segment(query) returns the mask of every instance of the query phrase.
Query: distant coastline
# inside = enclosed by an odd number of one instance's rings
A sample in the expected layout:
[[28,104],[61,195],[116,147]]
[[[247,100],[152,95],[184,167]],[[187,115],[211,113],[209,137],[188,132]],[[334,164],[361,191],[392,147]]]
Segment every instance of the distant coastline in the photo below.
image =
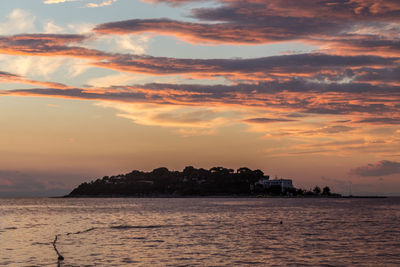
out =
[[267,195],[263,196],[249,195],[209,195],[205,196],[195,195],[147,195],[143,196],[135,195],[67,195],[59,197],[50,197],[53,198],[178,198],[237,198],[255,198],[266,199],[270,198],[293,199],[319,199],[323,198],[330,199],[334,198],[353,199],[378,199],[389,198],[386,196],[341,196],[343,195],[335,196],[277,196]]
[[202,168],[198,169],[188,165],[183,171],[171,171],[164,167],[158,168],[150,172],[146,172],[135,170],[126,174],[121,174],[114,176],[107,176],[89,182],[85,182],[81,184],[64,197],[87,198],[101,197],[114,198],[134,197],[141,198],[194,198],[198,197],[235,198],[264,198],[275,197],[314,198],[318,197],[335,198],[344,197],[339,194],[332,193],[328,186],[321,188],[316,185],[312,191],[294,187],[291,179],[271,179],[260,170],[252,170],[246,167],[242,167],[236,170],[219,167],[214,167],[208,170]]

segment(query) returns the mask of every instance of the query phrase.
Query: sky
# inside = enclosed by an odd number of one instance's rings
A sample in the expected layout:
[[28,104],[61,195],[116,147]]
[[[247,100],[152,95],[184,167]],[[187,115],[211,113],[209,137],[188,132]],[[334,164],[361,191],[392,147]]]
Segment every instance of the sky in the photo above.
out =
[[330,186],[332,191],[344,194],[375,195],[400,195],[400,2],[396,0],[144,0],[1,0],[0,8],[0,196],[50,196],[64,194],[81,183],[105,176],[126,173],[136,169],[147,171],[163,166],[173,170],[181,170],[186,166],[208,168],[219,166],[236,169],[244,166],[261,170],[272,177],[292,178],[295,186],[307,189],[316,186]]

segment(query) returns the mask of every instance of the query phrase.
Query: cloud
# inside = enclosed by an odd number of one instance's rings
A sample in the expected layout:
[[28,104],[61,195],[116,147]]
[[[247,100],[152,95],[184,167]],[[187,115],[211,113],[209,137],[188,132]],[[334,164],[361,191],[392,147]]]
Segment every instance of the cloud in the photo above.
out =
[[120,53],[119,56],[123,56],[125,52],[125,56],[129,56],[129,54],[139,55],[143,55],[146,53],[151,42],[151,37],[148,35],[125,36],[111,35],[105,35],[99,37],[88,40],[85,45],[87,48],[102,47],[108,47],[109,51],[115,54]]
[[[109,6],[118,1],[119,0],[103,0],[97,3],[95,2],[91,2],[87,4],[86,3],[86,7],[93,8],[100,7]],[[81,1],[83,0],[46,0],[42,3],[47,4],[57,4],[69,2]]]
[[64,29],[61,27],[55,24],[54,21],[51,20],[44,23],[43,22],[43,26],[44,32],[49,34],[54,33],[62,33]]
[[148,104],[135,104],[121,103],[101,102],[95,105],[103,107],[116,109],[119,112],[117,116],[128,119],[137,124],[149,126],[157,126],[175,128],[179,134],[186,136],[214,134],[216,129],[222,126],[231,124],[230,115],[222,109],[217,107],[196,107],[182,106],[167,104],[162,105]]
[[358,69],[368,66],[372,66],[379,69],[381,66],[392,67],[397,66],[397,58],[387,58],[372,56],[337,56],[311,53],[307,54],[275,56],[250,59],[189,59],[143,56],[121,55],[109,59],[93,63],[95,66],[123,71],[141,73],[161,75],[192,74],[198,77],[210,77],[223,76],[233,80],[258,80],[275,79],[277,80],[290,79],[294,76],[309,77],[309,79],[316,79],[326,82],[336,82],[341,79],[357,77],[359,73]]
[[[0,82],[7,83],[19,83],[26,84],[39,85],[45,87],[51,87],[59,89],[65,89],[72,88],[68,86],[60,83],[50,82],[31,80],[23,77],[19,75],[14,74],[0,71]],[[0,90],[0,94],[1,96],[1,92]]]
[[[296,150],[301,149],[307,150],[312,149],[312,151],[315,151],[315,146],[321,149],[323,148],[328,151],[338,150],[339,148],[343,148],[343,146],[348,145],[360,144],[360,139],[355,140],[343,141],[338,141],[338,140],[327,142],[315,142],[318,141],[314,138],[321,136],[328,137],[337,137],[340,135],[348,135],[348,133],[356,130],[358,128],[354,127],[341,126],[335,125],[330,122],[324,121],[327,119],[322,116],[319,116],[323,122],[317,124],[308,122],[305,120],[297,120],[303,124],[290,125],[285,127],[284,126],[280,127],[276,130],[265,128],[263,132],[267,132],[266,137],[290,137],[302,138],[303,141],[307,140],[306,144],[296,144]],[[364,139],[361,144],[365,144]],[[321,124],[324,125],[321,128]]]
[[[39,196],[60,196],[65,194],[70,190],[70,186],[68,186],[59,178],[66,178],[69,176],[66,174],[58,174],[34,172],[24,172],[12,170],[0,170],[0,196]],[[68,175],[71,177],[71,174]]]
[[[369,124],[373,125],[377,113],[395,118],[400,117],[398,104],[400,97],[395,88],[393,92],[382,95],[379,87],[362,92],[355,88],[355,93],[346,85],[324,86],[317,83],[302,82],[298,80],[294,82],[281,83],[269,82],[254,84],[220,85],[172,84],[150,84],[126,86],[122,85],[102,88],[70,88],[66,90],[60,90],[55,87],[26,89],[2,91],[2,95],[41,96],[122,102],[129,103],[139,103],[168,104],[188,106],[225,106],[254,108],[287,113],[297,113],[313,115],[323,115],[352,116],[352,122],[367,123],[366,119],[370,118]],[[333,134],[341,132],[352,131],[352,127],[341,125],[332,125],[307,134]],[[375,103],[379,97],[380,104]],[[394,124],[390,121],[385,123]],[[386,122],[381,120],[380,124]]]
[[[368,90],[369,85],[376,83],[392,85],[397,85],[396,75],[399,68],[399,58],[393,57],[366,56],[362,55],[356,56],[345,56],[316,53],[276,56],[248,59],[200,59],[155,57],[143,55],[108,53],[78,45],[91,37],[79,34],[29,34],[0,37],[0,53],[11,55],[49,56],[58,56],[79,58],[92,60],[91,65],[120,71],[156,75],[170,75],[189,74],[197,78],[207,78],[221,76],[234,81],[290,80],[294,77],[305,77],[311,81],[329,84],[334,87],[335,83],[364,82],[370,83],[359,86],[361,90]],[[138,39],[125,38],[117,39],[117,44],[122,48],[138,53],[144,52],[148,41],[147,37],[143,36]]]
[[47,4],[57,4],[66,2],[81,1],[79,0],[45,0],[44,3]]
[[60,56],[91,59],[89,58],[99,58],[106,59],[108,55],[105,53],[95,50],[73,45],[79,42],[82,42],[88,38],[87,36],[76,34],[26,34],[24,35],[4,36],[0,36],[0,53],[8,55],[17,55],[40,56]]
[[85,89],[77,88],[73,88],[66,90],[59,89],[55,87],[53,88],[37,88],[16,90],[0,91],[0,95],[9,95],[32,96],[44,96],[73,99],[92,100],[120,101],[123,102],[145,102],[146,98],[144,94],[139,92],[132,92],[128,93],[120,92],[107,92]]
[[[227,20],[226,18],[236,17],[232,14],[235,14],[239,19],[246,20],[251,20],[251,15],[281,15],[285,14],[290,17],[296,16],[309,17],[319,17],[329,19],[337,19],[360,20],[376,19],[387,20],[393,19],[399,21],[398,17],[400,6],[399,2],[395,0],[380,1],[366,0],[357,0],[347,1],[333,0],[329,1],[309,0],[250,0],[245,3],[239,0],[218,0],[221,5],[216,8],[204,8],[196,10],[195,14],[202,18],[214,18],[217,20]],[[194,4],[198,0],[141,0],[145,2],[153,2],[175,4],[179,4],[193,2]],[[219,13],[220,18],[216,17]],[[204,14],[201,16],[197,13]],[[242,13],[242,17],[238,16]],[[244,9],[246,6],[249,8]]]
[[[223,126],[246,124],[248,131],[262,133],[270,140],[278,140],[282,138],[286,140],[298,140],[292,146],[279,148],[271,153],[278,155],[287,154],[287,148],[295,155],[305,154],[338,153],[345,155],[350,153],[371,152],[382,155],[399,150],[394,131],[384,144],[374,133],[363,132],[361,119],[376,118],[377,111],[399,117],[399,108],[392,105],[390,101],[399,102],[399,97],[392,99],[395,92],[388,94],[387,99],[383,98],[378,89],[356,94],[338,85],[333,92],[324,92],[324,88],[320,88],[318,83],[314,84],[306,83],[302,87],[298,80],[292,92],[283,89],[293,87],[288,83],[269,82],[254,84],[216,85],[182,84],[162,84],[120,85],[101,87],[101,81],[97,86],[86,88],[57,88],[49,84],[47,88],[35,88],[0,91],[1,95],[50,97],[96,101],[101,107],[112,108],[118,111],[116,115],[141,125],[167,127],[184,136],[213,134]],[[377,95],[383,104],[374,108]],[[349,118],[340,124],[336,118]],[[340,138],[346,138],[352,142],[340,142]],[[12,74],[3,73],[4,76],[15,78]],[[379,125],[373,122],[368,122],[372,126]],[[360,140],[361,135],[366,141]],[[312,87],[307,89],[306,84]]]
[[278,118],[266,118],[262,117],[264,118],[252,118],[243,120],[243,122],[250,123],[258,123],[262,124],[267,123],[286,122],[290,122],[297,121],[297,120],[290,119]]
[[81,35],[85,34],[90,35],[93,27],[93,25],[89,23],[70,23],[67,25],[67,29],[72,33],[81,34]]
[[[195,2],[192,0],[140,0],[143,2],[154,3],[152,4],[159,3],[166,3],[174,5],[182,4],[191,2]],[[209,0],[207,0],[197,0],[200,2],[205,2]]]
[[393,161],[383,160],[376,163],[358,167],[354,169],[350,170],[350,174],[353,175],[368,177],[369,176],[384,176],[394,174],[400,174],[400,163]]
[[[292,0],[264,1],[254,0],[245,2],[237,0],[219,0],[220,5],[213,7],[192,9],[190,17],[201,22],[187,22],[162,18],[158,19],[137,19],[105,23],[97,26],[94,31],[105,34],[133,34],[148,32],[174,36],[192,43],[235,44],[261,44],[290,41],[299,41],[321,46],[322,50],[332,53],[353,54],[398,55],[400,48],[398,34],[400,11],[400,5],[393,1],[381,1],[377,2],[356,0],[348,1],[335,0],[331,1],[306,0],[296,1]],[[162,0],[149,2],[164,2],[172,4],[194,3],[198,1],[186,1]]]
[[36,57],[12,56],[3,56],[5,57],[0,56],[1,59],[0,64],[0,69],[6,69],[12,72],[20,75],[25,76],[29,75],[30,77],[35,76],[39,76],[44,78],[49,79],[52,74],[59,70],[61,66],[63,66],[67,59],[59,57],[55,58],[47,56]]
[[[316,42],[324,41],[325,49],[334,49],[343,55],[330,55],[318,53],[251,59],[208,59],[210,60],[168,58],[107,53],[85,47],[81,44],[91,37],[83,35],[68,36],[60,34],[22,35],[0,37],[0,53],[14,55],[44,55],[76,57],[97,60],[92,63],[94,66],[122,71],[155,75],[165,75],[188,74],[193,75],[197,78],[206,78],[222,76],[234,81],[283,79],[295,76],[308,77],[323,82],[361,81],[370,83],[385,82],[394,85],[399,84],[397,79],[399,60],[396,53],[400,47],[398,39],[386,39],[393,35],[388,34],[381,38],[377,38],[378,31],[372,34],[366,34],[361,30],[377,23],[388,31],[396,31],[396,15],[398,4],[373,4],[367,5],[354,0],[352,5],[338,1],[329,4],[313,1],[312,5],[306,2],[280,1],[254,1],[247,3],[245,8],[240,1],[221,1],[221,7],[193,10],[192,15],[199,20],[214,21],[224,21],[215,23],[191,23],[166,19],[132,20],[102,24],[94,28],[95,32],[108,34],[123,33],[135,33],[147,31],[179,33],[192,38],[198,38],[210,41],[221,38],[229,42],[243,42],[256,43],[263,39],[274,41],[286,40],[288,32],[297,40]],[[332,27],[316,20],[322,11],[328,12],[326,16],[336,25],[338,20],[347,19],[351,29],[348,33],[343,34],[343,29],[339,30],[338,37],[327,38],[325,29],[322,38],[318,32],[309,32],[310,28],[316,31],[321,27]],[[145,53],[147,38],[134,39],[130,36],[121,36],[117,43],[120,48],[138,54]],[[363,55],[375,51],[382,52],[384,49],[389,53],[383,56]],[[298,30],[305,23],[316,23],[318,27],[307,27]],[[292,10],[300,4],[306,6],[308,10]],[[269,29],[261,32],[256,29],[262,24]],[[48,28],[59,31],[51,22]],[[344,14],[337,14],[336,10],[342,10]],[[250,34],[240,34],[241,29]],[[388,6],[395,9],[388,11]],[[185,1],[168,1],[176,3]],[[253,32],[260,37],[252,36]],[[351,54],[362,54],[357,57]],[[287,32],[282,35],[281,30]]]
[[207,24],[183,22],[167,19],[135,19],[125,21],[106,23],[93,28],[95,32],[105,34],[134,34],[146,32],[173,35],[187,41],[194,43],[202,42],[207,43],[259,44],[295,39],[289,36],[271,31],[267,28],[263,29],[263,31],[254,31],[252,27],[245,25],[233,25],[224,23],[212,24]]
[[122,86],[127,84],[131,84],[141,77],[136,77],[136,75],[121,73],[123,74],[119,73],[118,74],[114,74],[100,77],[98,78],[90,79],[87,83],[88,86],[93,87],[103,87],[118,86]]
[[[180,21],[162,18],[158,19],[138,19],[106,23],[95,26],[91,34],[24,34],[9,36],[0,36],[0,53],[19,57],[21,64],[8,64],[19,68],[12,68],[12,72],[19,74],[20,78],[7,78],[11,80],[43,86],[41,82],[22,77],[33,71],[28,59],[20,59],[24,56],[41,57],[42,63],[40,69],[44,76],[52,73],[60,64],[45,61],[43,57],[71,58],[82,62],[69,69],[75,76],[91,66],[123,72],[103,78],[93,78],[88,82],[92,87],[69,87],[50,83],[44,88],[35,88],[20,90],[10,90],[0,94],[47,96],[141,104],[154,104],[211,107],[216,105],[256,108],[272,111],[264,114],[292,113],[310,117],[316,116],[335,116],[338,121],[374,125],[397,125],[400,119],[400,82],[398,78],[400,74],[399,37],[396,33],[400,28],[399,5],[393,1],[378,2],[366,1],[326,1],[284,0],[272,1],[250,0],[245,3],[235,0],[221,0],[214,7],[191,9],[190,17],[197,22]],[[145,55],[150,35],[137,35],[144,32],[151,32],[174,35],[195,43],[204,42],[239,44],[255,44],[296,40],[320,45],[319,52],[254,58],[210,59],[160,57]],[[272,117],[255,114],[240,119],[244,122],[259,125],[273,122],[290,122],[297,119],[284,116]],[[309,135],[342,133],[353,131],[352,127],[332,123],[309,131]],[[174,77],[176,82],[126,85],[140,81],[131,77],[129,73],[150,77]],[[177,83],[184,80],[226,79],[227,83],[210,85]],[[112,40],[110,47],[117,48],[107,52],[93,48],[97,42],[104,42],[97,47],[103,47],[106,40]],[[60,31],[55,23],[48,22],[48,31]],[[152,1],[173,4],[184,4],[192,1]],[[102,1],[98,5],[112,3]]]
[[400,123],[400,118],[387,117],[379,118],[373,117],[375,118],[367,118],[357,121],[360,123],[367,123],[380,124],[399,125]]
[[89,3],[85,6],[92,8],[100,7],[109,6],[118,1],[119,0],[105,0],[99,3]]
[[115,39],[118,47],[123,50],[136,54],[144,54],[146,51],[150,40],[150,36],[139,36],[138,38],[134,38],[131,36],[123,36]]
[[21,9],[15,9],[2,21],[0,23],[0,35],[9,34],[25,33],[34,31],[35,28],[34,25],[36,18],[35,16],[34,16],[30,13]]
[[334,125],[332,126],[326,126],[315,130],[303,132],[303,134],[316,134],[320,133],[327,134],[337,134],[339,133],[353,131],[355,128],[342,125]]

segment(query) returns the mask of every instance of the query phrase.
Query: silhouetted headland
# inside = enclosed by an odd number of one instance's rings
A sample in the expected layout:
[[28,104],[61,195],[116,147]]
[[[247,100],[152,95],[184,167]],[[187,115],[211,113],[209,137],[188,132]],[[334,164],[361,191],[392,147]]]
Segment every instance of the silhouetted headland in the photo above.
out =
[[252,170],[246,167],[239,168],[236,171],[222,167],[214,167],[208,170],[202,168],[198,169],[188,165],[182,172],[176,171],[171,171],[164,167],[158,168],[150,172],[146,172],[135,170],[129,173],[109,177],[108,176],[89,182],[85,182],[81,184],[65,197],[170,197],[229,196],[246,197],[250,196],[259,197],[271,196],[306,197],[341,197],[341,195],[332,193],[327,186],[322,189],[317,186],[312,190],[307,190],[296,188],[292,185],[292,180],[288,179],[271,179],[260,170]]

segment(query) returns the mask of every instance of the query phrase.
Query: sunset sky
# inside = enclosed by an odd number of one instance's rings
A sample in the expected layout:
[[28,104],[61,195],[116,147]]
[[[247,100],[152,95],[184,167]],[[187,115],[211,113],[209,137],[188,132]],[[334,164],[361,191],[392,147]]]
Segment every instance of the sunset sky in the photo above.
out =
[[104,176],[129,172],[135,169],[149,171],[162,165],[172,170],[180,170],[189,165],[206,168],[221,166],[235,169],[246,166],[252,169],[260,169],[273,177],[292,178],[296,187],[330,186],[333,191],[345,194],[376,195],[400,195],[400,2],[396,0],[195,0],[0,0],[0,196],[32,196],[65,194],[80,183]]

